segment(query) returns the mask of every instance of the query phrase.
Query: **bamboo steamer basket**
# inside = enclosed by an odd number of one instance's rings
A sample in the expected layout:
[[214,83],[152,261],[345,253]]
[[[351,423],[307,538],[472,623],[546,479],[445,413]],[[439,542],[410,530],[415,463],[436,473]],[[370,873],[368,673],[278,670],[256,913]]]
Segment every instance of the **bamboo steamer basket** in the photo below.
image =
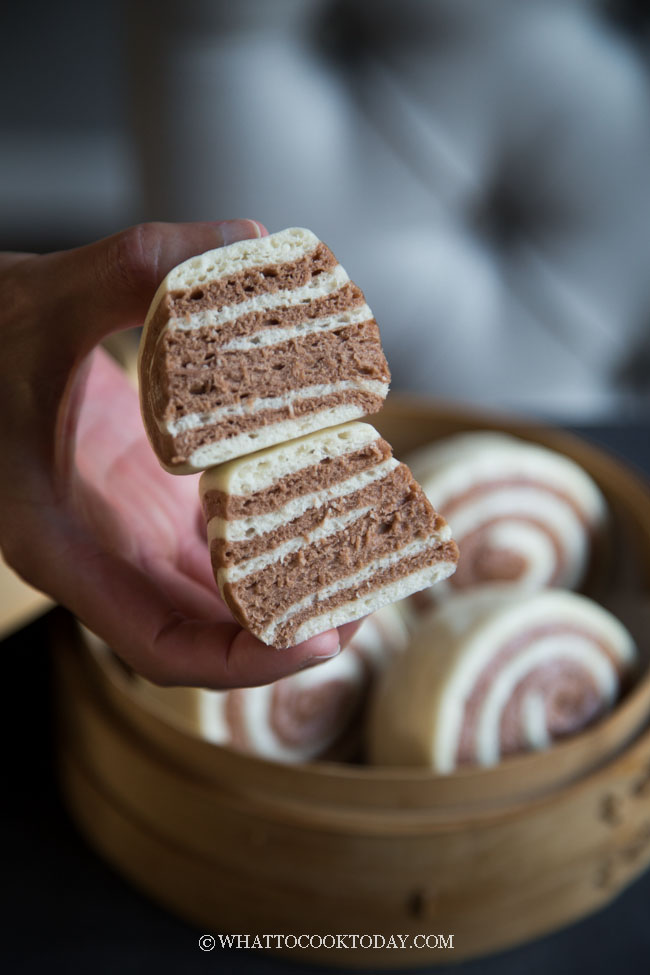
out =
[[[59,754],[63,791],[72,815],[93,846],[142,891],[207,932],[317,934],[453,934],[453,951],[430,947],[397,955],[389,949],[335,951],[316,948],[299,949],[301,959],[346,967],[407,968],[459,960],[503,949],[558,928],[605,905],[650,864],[650,671],[647,667],[615,711],[597,725],[545,752],[509,758],[493,769],[467,769],[442,777],[423,769],[375,768],[322,762],[291,767],[235,752],[196,738],[111,656],[91,654],[73,620],[67,618],[57,635]],[[650,591],[650,492],[632,472],[609,456],[569,434],[395,396],[373,421],[401,455],[430,440],[468,429],[496,429],[520,435],[570,455],[594,477],[606,495],[625,540],[625,565],[635,565],[634,580],[622,580],[647,598]]]

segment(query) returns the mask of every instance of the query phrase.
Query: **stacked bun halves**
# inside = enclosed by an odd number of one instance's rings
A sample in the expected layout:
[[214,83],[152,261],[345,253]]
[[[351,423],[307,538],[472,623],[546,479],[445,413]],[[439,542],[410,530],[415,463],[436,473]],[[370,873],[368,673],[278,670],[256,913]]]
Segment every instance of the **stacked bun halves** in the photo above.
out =
[[445,520],[437,514],[408,469],[393,458],[391,448],[369,424],[345,422],[378,411],[388,390],[389,373],[375,320],[360,289],[351,281],[330,250],[308,230],[293,228],[266,237],[243,241],[195,257],[171,271],[159,287],[146,320],[139,363],[142,414],[148,435],[161,464],[170,472],[183,474],[206,470],[200,483],[215,578],[236,619],[267,644],[283,648],[354,619],[448,577],[454,570],[459,555]]

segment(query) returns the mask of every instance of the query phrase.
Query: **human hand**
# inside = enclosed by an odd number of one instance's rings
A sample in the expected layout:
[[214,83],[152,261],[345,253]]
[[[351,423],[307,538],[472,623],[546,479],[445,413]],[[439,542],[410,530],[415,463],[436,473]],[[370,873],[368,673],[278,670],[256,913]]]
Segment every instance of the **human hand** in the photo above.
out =
[[238,240],[260,235],[264,229],[252,220],[187,224],[144,224],[75,250],[44,255],[6,254],[0,256],[0,321],[4,350],[0,388],[0,415],[4,429],[0,457],[0,541],[6,560],[22,577],[70,609],[136,671],[154,682],[221,688],[262,684],[275,680],[311,663],[334,655],[358,624],[326,632],[286,651],[270,649],[236,624],[220,597],[214,581],[199,506],[196,476],[173,476],[160,469],[144,432],[136,393],[120,369],[97,344],[110,333],[142,322],[158,284],[172,267],[195,254]]

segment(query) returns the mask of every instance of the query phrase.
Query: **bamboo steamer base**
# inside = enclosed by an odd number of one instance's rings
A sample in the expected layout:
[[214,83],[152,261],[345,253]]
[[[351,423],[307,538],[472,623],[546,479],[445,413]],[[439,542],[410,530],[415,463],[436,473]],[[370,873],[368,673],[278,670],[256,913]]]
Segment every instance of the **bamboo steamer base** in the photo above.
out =
[[[647,671],[609,719],[547,753],[512,759],[491,770],[467,770],[442,778],[420,769],[365,768],[327,763],[285,766],[220,748],[194,737],[142,697],[135,682],[115,661],[93,657],[70,620],[57,642],[61,778],[70,811],[91,844],[141,890],[208,933],[407,934],[454,935],[454,951],[431,948],[413,951],[300,949],[288,952],[289,957],[348,967],[407,968],[459,960],[506,948],[551,931],[606,904],[650,864],[650,732],[643,728],[650,710],[650,678]],[[650,495],[634,476],[606,455],[560,433],[524,428],[522,434],[570,453],[595,477],[636,540],[639,572],[636,584],[647,594],[650,553]],[[440,434],[485,426],[517,431],[517,427],[419,404],[400,402],[384,411],[378,424],[400,449],[399,431],[406,429],[410,447]]]

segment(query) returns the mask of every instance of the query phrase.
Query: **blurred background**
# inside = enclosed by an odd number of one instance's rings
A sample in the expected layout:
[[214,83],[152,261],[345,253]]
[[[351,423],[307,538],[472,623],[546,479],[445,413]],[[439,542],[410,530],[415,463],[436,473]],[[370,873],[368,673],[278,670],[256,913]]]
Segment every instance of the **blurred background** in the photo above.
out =
[[642,0],[342,0],[137,0],[33,2],[2,5],[0,16],[0,248],[40,250],[77,245],[143,219],[181,220],[256,217],[272,231],[292,225],[308,226],[328,243],[366,294],[380,324],[396,388],[577,423],[641,419],[650,404],[650,6]]

